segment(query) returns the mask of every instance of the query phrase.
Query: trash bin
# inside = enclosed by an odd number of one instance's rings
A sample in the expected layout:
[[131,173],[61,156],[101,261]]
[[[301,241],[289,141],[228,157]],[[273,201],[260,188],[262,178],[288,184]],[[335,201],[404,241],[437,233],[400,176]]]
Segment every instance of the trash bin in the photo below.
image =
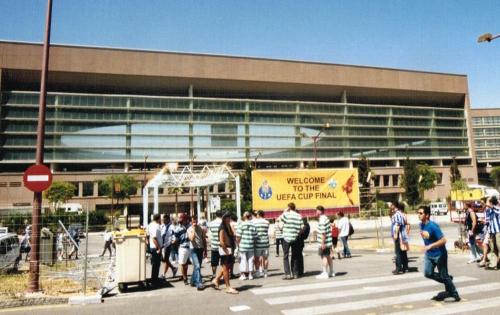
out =
[[40,232],[40,263],[48,265],[53,265],[55,262],[55,240],[51,231],[47,228],[42,228]]
[[116,232],[114,234],[114,238],[116,245],[116,280],[120,292],[125,292],[130,284],[136,284],[140,286],[146,286],[146,235],[144,230],[140,229],[135,229],[130,231]]

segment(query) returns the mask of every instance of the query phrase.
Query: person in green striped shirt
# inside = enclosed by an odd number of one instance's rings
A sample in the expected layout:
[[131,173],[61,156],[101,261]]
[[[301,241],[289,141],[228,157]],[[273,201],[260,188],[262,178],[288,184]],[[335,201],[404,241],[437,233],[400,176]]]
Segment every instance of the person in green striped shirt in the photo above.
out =
[[[281,216],[282,228],[284,240],[283,245],[283,249],[284,255],[283,259],[284,265],[284,280],[290,280],[299,277],[298,272],[298,265],[299,255],[302,255],[297,239],[303,227],[303,223],[301,215],[296,211],[296,207],[294,203],[289,203],[287,208]],[[290,260],[289,258],[291,249],[291,270],[290,267]]]
[[320,205],[316,207],[317,211],[316,213],[319,217],[317,229],[317,239],[319,243],[318,253],[322,260],[322,273],[315,278],[318,279],[327,279],[336,275],[333,269],[333,262],[331,257],[332,247],[333,247],[330,222],[328,218],[325,214],[325,210],[323,206]]
[[238,245],[240,254],[240,271],[241,275],[239,279],[242,280],[253,280],[254,262],[255,241],[257,238],[257,232],[255,226],[252,221],[252,217],[251,213],[247,211],[243,216],[243,221],[238,224],[236,232],[236,241]]
[[264,211],[260,210],[256,212],[256,217],[253,221],[257,231],[257,239],[255,249],[255,265],[256,271],[255,276],[267,278],[268,263],[269,249],[269,223],[264,217]]

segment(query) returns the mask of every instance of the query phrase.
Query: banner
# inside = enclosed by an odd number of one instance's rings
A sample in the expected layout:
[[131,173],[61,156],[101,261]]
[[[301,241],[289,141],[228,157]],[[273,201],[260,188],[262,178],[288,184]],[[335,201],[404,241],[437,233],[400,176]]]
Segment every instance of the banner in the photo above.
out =
[[321,205],[326,209],[334,209],[352,207],[359,207],[359,198],[358,175],[357,169],[291,169],[287,170],[258,170],[252,171],[252,197],[254,210],[275,211],[280,211],[286,208],[288,203],[294,202],[298,210],[305,209],[315,209],[316,206]]

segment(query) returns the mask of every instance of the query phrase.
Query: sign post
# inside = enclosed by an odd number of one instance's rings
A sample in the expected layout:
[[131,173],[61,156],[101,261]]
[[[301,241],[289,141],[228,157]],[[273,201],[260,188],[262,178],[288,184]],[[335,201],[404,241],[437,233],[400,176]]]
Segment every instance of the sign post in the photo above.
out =
[[[45,123],[46,99],[46,85],[48,77],[49,52],[50,44],[51,23],[52,5],[52,0],[47,0],[46,20],[42,62],[40,87],[38,120],[37,133],[36,158],[36,164],[43,167],[44,157]],[[42,195],[41,191],[35,192],[33,198],[32,221],[32,238],[30,259],[29,278],[27,292],[35,292],[39,291],[39,251],[40,229],[40,218],[42,203]],[[37,183],[37,179],[44,183],[44,179],[33,177],[31,183]],[[36,189],[37,184],[34,184]],[[35,173],[33,176],[37,176]],[[40,176],[44,176],[42,173]]]
[[43,165],[33,165],[28,168],[25,172],[23,178],[23,182],[25,187],[34,192],[41,192],[49,188],[52,182],[52,174],[49,168],[42,164]]

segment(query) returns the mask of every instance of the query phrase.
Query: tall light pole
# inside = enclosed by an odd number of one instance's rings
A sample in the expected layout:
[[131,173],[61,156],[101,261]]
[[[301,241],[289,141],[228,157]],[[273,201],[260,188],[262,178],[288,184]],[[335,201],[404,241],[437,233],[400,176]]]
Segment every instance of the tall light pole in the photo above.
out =
[[254,169],[257,169],[257,162],[258,158],[262,156],[262,152],[260,150],[254,160]]
[[148,157],[148,155],[144,155],[143,173],[143,189],[146,185],[146,164]]
[[494,35],[493,35],[490,33],[486,33],[478,37],[477,42],[478,40],[478,43],[486,42],[490,42],[495,39],[500,38],[500,34]]
[[[39,108],[37,132],[36,159],[36,165],[42,165],[44,161],[44,147],[46,103],[46,85],[48,77],[49,52],[50,46],[51,21],[52,7],[52,0],[48,0],[47,3],[46,22],[43,51],[43,58],[41,72],[41,77],[39,101]],[[31,248],[29,272],[28,292],[35,292],[39,291],[39,258],[40,254],[39,250],[40,232],[40,219],[42,204],[42,192],[35,192],[33,197],[32,222],[32,229]]]
[[331,127],[331,124],[326,122],[315,136],[308,136],[307,134],[303,133],[301,134],[303,138],[304,137],[308,137],[312,139],[313,143],[313,150],[314,164],[314,168],[317,168],[317,143],[320,137],[320,136],[325,130],[326,129]]
[[[193,215],[194,213],[194,187],[190,187],[191,194],[190,207],[190,214]],[[197,157],[197,155],[193,155],[191,159],[190,160],[190,165],[189,163],[190,169],[192,176],[194,175],[193,168],[194,161]]]

